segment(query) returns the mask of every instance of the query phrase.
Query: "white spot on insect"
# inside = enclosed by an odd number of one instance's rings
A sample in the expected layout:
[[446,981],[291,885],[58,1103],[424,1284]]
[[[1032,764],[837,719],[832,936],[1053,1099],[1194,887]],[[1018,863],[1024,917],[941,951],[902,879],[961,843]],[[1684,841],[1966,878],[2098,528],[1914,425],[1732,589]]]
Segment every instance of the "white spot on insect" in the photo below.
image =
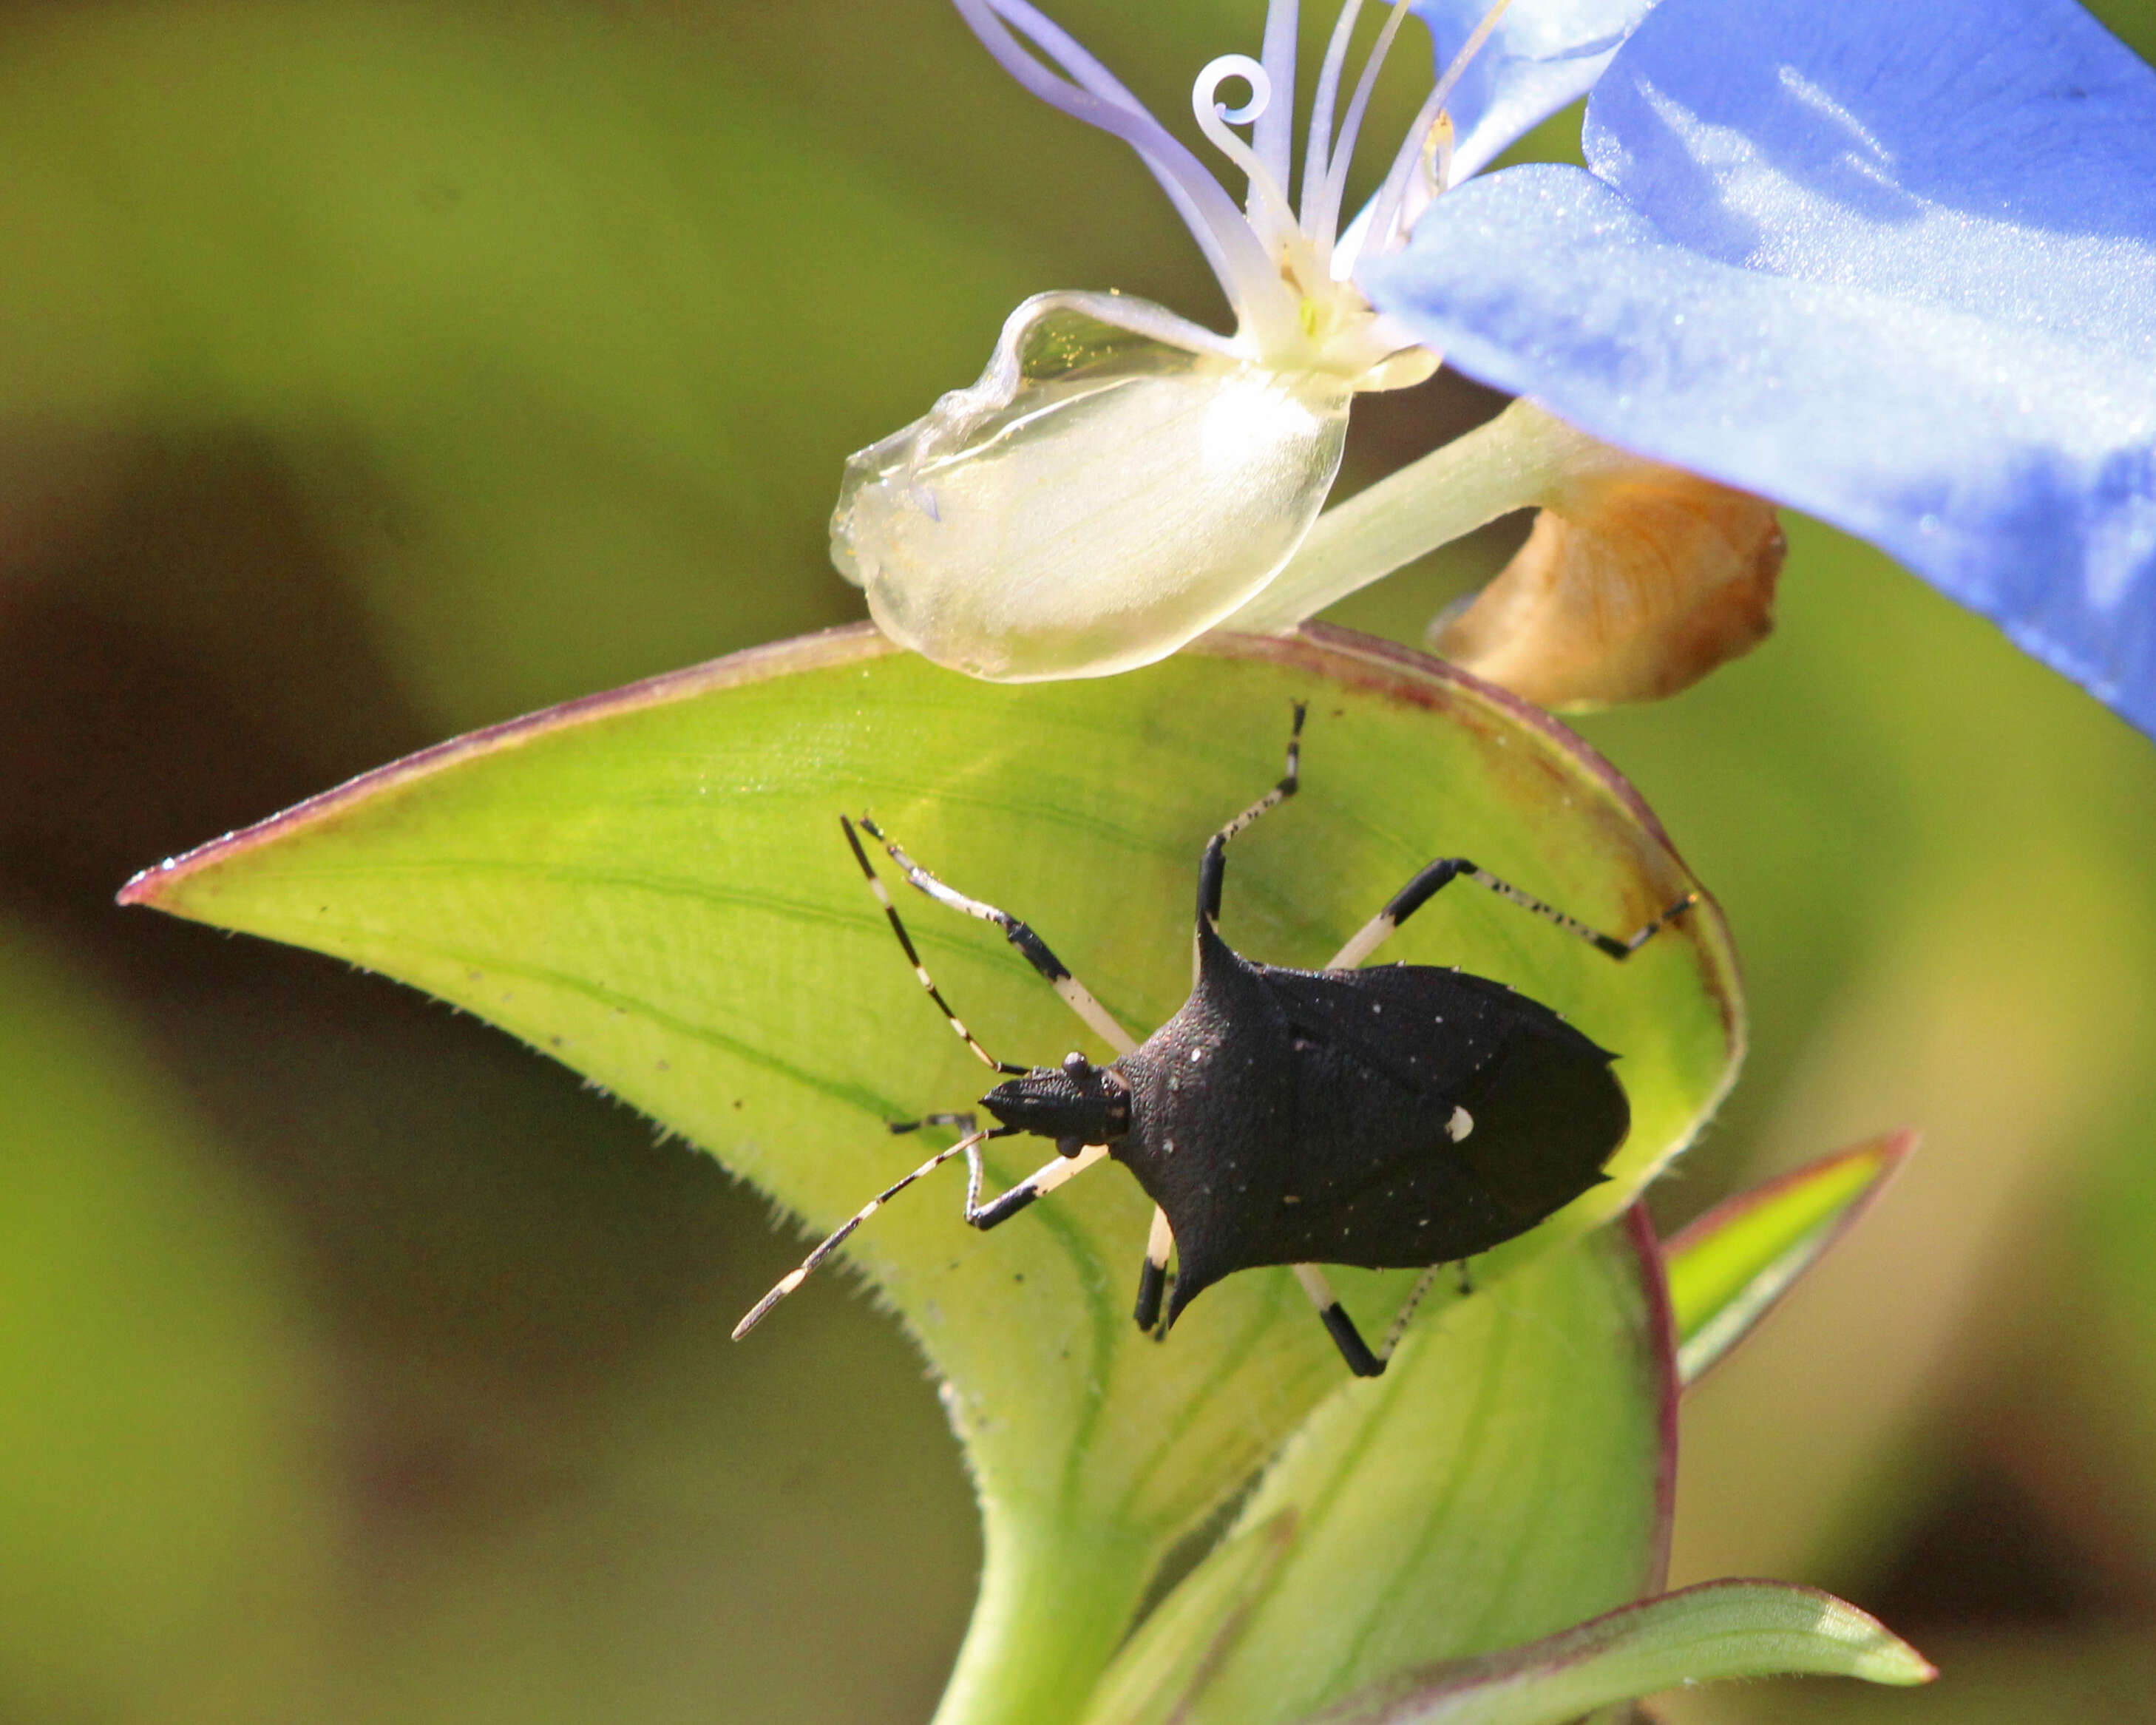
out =
[[804,1268],[798,1268],[784,1276],[778,1286],[782,1296],[789,1295],[801,1286],[808,1273]]
[[1456,1106],[1445,1128],[1448,1137],[1455,1143],[1463,1140],[1474,1130],[1474,1120],[1466,1109]]
[[1380,1014],[1382,1011],[1382,1004],[1373,1000],[1371,1004],[1371,1009],[1373,1014]]
[[1193,1063],[1199,1062],[1204,1058],[1205,1051],[1202,1047],[1194,1047],[1191,1050],[1189,1058]]
[[1163,1153],[1172,1155],[1174,1152],[1176,1147],[1173,1139],[1169,1138],[1163,1141]]

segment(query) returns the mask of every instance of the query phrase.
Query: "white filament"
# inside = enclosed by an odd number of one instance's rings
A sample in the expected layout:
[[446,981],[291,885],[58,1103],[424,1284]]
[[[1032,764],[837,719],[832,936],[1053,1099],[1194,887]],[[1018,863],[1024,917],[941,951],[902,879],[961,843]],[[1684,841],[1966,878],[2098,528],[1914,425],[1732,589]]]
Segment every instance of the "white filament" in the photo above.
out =
[[[1263,338],[1292,326],[1296,309],[1265,249],[1232,200],[1194,155],[1163,126],[1118,80],[1029,0],[952,0],[962,18],[998,62],[1021,85],[1054,106],[1128,143],[1160,184],[1213,268],[1240,320]],[[1026,50],[1015,31],[1053,62],[1062,77]]]
[[1329,254],[1352,159],[1363,121],[1378,75],[1407,15],[1408,0],[1397,0],[1367,60],[1353,95],[1337,139],[1329,155],[1327,172],[1320,189],[1321,203],[1311,217],[1313,234],[1319,245]]
[[[1270,105],[1273,92],[1270,77],[1260,63],[1243,54],[1219,56],[1202,68],[1192,88],[1193,114],[1209,142],[1247,176],[1250,185],[1252,226],[1271,239],[1296,230],[1295,216],[1285,190],[1251,146],[1229,128],[1259,119]],[[1250,90],[1250,100],[1241,107],[1231,110],[1215,100],[1219,85],[1232,79],[1245,80]]]
[[1373,203],[1365,244],[1383,251],[1394,242],[1410,176],[1424,155],[1430,134],[1443,114],[1445,104],[1465,70],[1488,39],[1511,3],[1511,0],[1495,0],[1430,92],[1407,134]]
[[[1260,63],[1246,55],[1233,54],[1217,57],[1202,69],[1194,85],[1194,102],[1202,126],[1209,112],[1231,126],[1248,124],[1257,119],[1270,105],[1272,90],[1270,77]],[[1250,88],[1250,98],[1244,106],[1232,110],[1214,100],[1219,85],[1230,78],[1242,78]],[[1218,136],[1209,126],[1209,136]]]
[[1292,97],[1296,85],[1299,0],[1269,0],[1261,49],[1261,60],[1273,90],[1286,93],[1287,100],[1255,117],[1253,146],[1276,184],[1286,191],[1292,172]]
[[1327,175],[1338,84],[1363,0],[1346,0],[1330,39],[1314,95],[1302,173],[1302,230],[1306,239],[1317,239],[1315,218],[1321,199],[1317,188],[1322,185]]

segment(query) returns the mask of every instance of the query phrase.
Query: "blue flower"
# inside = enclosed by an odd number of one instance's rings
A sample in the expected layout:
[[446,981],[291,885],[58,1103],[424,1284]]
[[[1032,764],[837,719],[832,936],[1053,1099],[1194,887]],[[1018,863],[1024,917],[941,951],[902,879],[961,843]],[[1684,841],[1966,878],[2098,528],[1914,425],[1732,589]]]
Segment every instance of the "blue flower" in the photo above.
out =
[[[976,675],[1017,679],[1105,674],[1160,657],[1209,626],[1279,629],[1493,516],[1532,504],[1545,511],[1526,552],[1440,645],[1545,702],[1587,702],[1666,693],[1764,634],[1781,548],[1767,498],[1808,511],[1881,547],[2148,731],[2156,721],[2156,76],[2070,0],[1670,0],[1414,1],[1445,65],[1369,208],[1335,236],[1367,80],[1339,100],[1358,0],[1345,5],[1318,82],[1298,208],[1289,202],[1296,3],[1270,0],[1260,59],[1224,55],[1199,74],[1193,105],[1209,141],[1249,182],[1243,204],[1029,0],[954,0],[997,59],[1038,95],[1131,142],[1184,216],[1238,315],[1229,337],[1119,295],[1042,295],[1014,313],[983,378],[852,461],[833,528],[834,557],[898,639]],[[1523,399],[1496,420],[1321,516],[1353,395],[1426,376],[1439,357]],[[1584,170],[1535,166],[1466,180],[1527,126],[1590,87]],[[1214,100],[1231,78],[1250,92],[1238,111]],[[1394,6],[1373,66],[1409,8]]]
[[1589,101],[1584,141],[1588,168],[1517,167],[1463,187],[1434,204],[1403,251],[1358,271],[1373,305],[1469,374],[1532,398],[1595,437],[1799,508],[1875,543],[2142,727],[2156,732],[2156,74],[2069,0],[1664,0],[1617,54]]

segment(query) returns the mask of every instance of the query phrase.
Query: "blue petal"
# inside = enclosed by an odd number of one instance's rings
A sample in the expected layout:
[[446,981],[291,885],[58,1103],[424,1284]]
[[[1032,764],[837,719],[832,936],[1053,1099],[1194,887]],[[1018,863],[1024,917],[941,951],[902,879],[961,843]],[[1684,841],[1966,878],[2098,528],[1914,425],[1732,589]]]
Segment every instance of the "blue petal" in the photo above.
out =
[[1591,100],[1584,141],[1590,169],[1516,168],[1461,187],[1430,208],[1408,249],[1358,274],[1374,300],[1476,377],[1533,398],[1598,437],[1799,507],[1875,542],[2148,731],[2156,734],[2156,75],[2069,0],[1665,0],[1617,58]]
[[[1625,39],[1647,13],[1655,0],[1516,0],[1463,74],[1447,105],[1456,129],[1453,177],[1455,183],[1476,172],[1532,126],[1589,91]],[[1486,13],[1491,0],[1412,0],[1411,10],[1430,27],[1440,74]]]

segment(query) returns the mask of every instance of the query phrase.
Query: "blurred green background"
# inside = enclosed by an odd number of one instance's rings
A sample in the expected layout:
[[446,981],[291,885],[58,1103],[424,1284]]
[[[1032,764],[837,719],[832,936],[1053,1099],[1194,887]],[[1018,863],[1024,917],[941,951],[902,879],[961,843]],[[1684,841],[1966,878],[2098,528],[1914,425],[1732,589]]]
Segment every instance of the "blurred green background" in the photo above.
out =
[[[752,1194],[545,1060],[424,1000],[326,962],[111,906],[133,870],[454,730],[859,613],[823,548],[841,459],[978,370],[1004,311],[1038,289],[1119,286],[1218,321],[1218,296],[1164,202],[1121,149],[1020,96],[939,0],[807,10],[752,0],[167,4],[11,0],[0,9],[0,1720],[15,1725],[919,1720],[931,1709],[968,1608],[978,1544],[968,1491],[932,1392],[898,1333],[840,1279],[805,1294],[775,1346],[734,1349],[726,1328],[793,1255]],[[1684,1721],[2156,1719],[2156,748],[1872,552],[1795,521],[1779,633],[1759,654],[1667,706],[1587,721],[1725,902],[1748,963],[1756,1035],[1746,1082],[1656,1204],[1671,1225],[1743,1182],[1888,1127],[1922,1125],[1926,1147],[1858,1234],[1686,1413],[1676,1580],[1754,1573],[1817,1581],[1878,1610],[1948,1668],[1922,1697],[1772,1685],[1667,1704]],[[1068,1],[1057,13],[1173,121],[1199,64],[1255,41],[1259,0]],[[1359,484],[1491,410],[1495,398],[1445,377],[1358,408],[1348,484]],[[1514,521],[1349,602],[1340,620],[1414,639],[1435,607],[1498,567]],[[1388,80],[1375,136],[1395,136],[1425,74],[1418,48]],[[2156,47],[2153,0],[2098,8],[2145,54]]]

